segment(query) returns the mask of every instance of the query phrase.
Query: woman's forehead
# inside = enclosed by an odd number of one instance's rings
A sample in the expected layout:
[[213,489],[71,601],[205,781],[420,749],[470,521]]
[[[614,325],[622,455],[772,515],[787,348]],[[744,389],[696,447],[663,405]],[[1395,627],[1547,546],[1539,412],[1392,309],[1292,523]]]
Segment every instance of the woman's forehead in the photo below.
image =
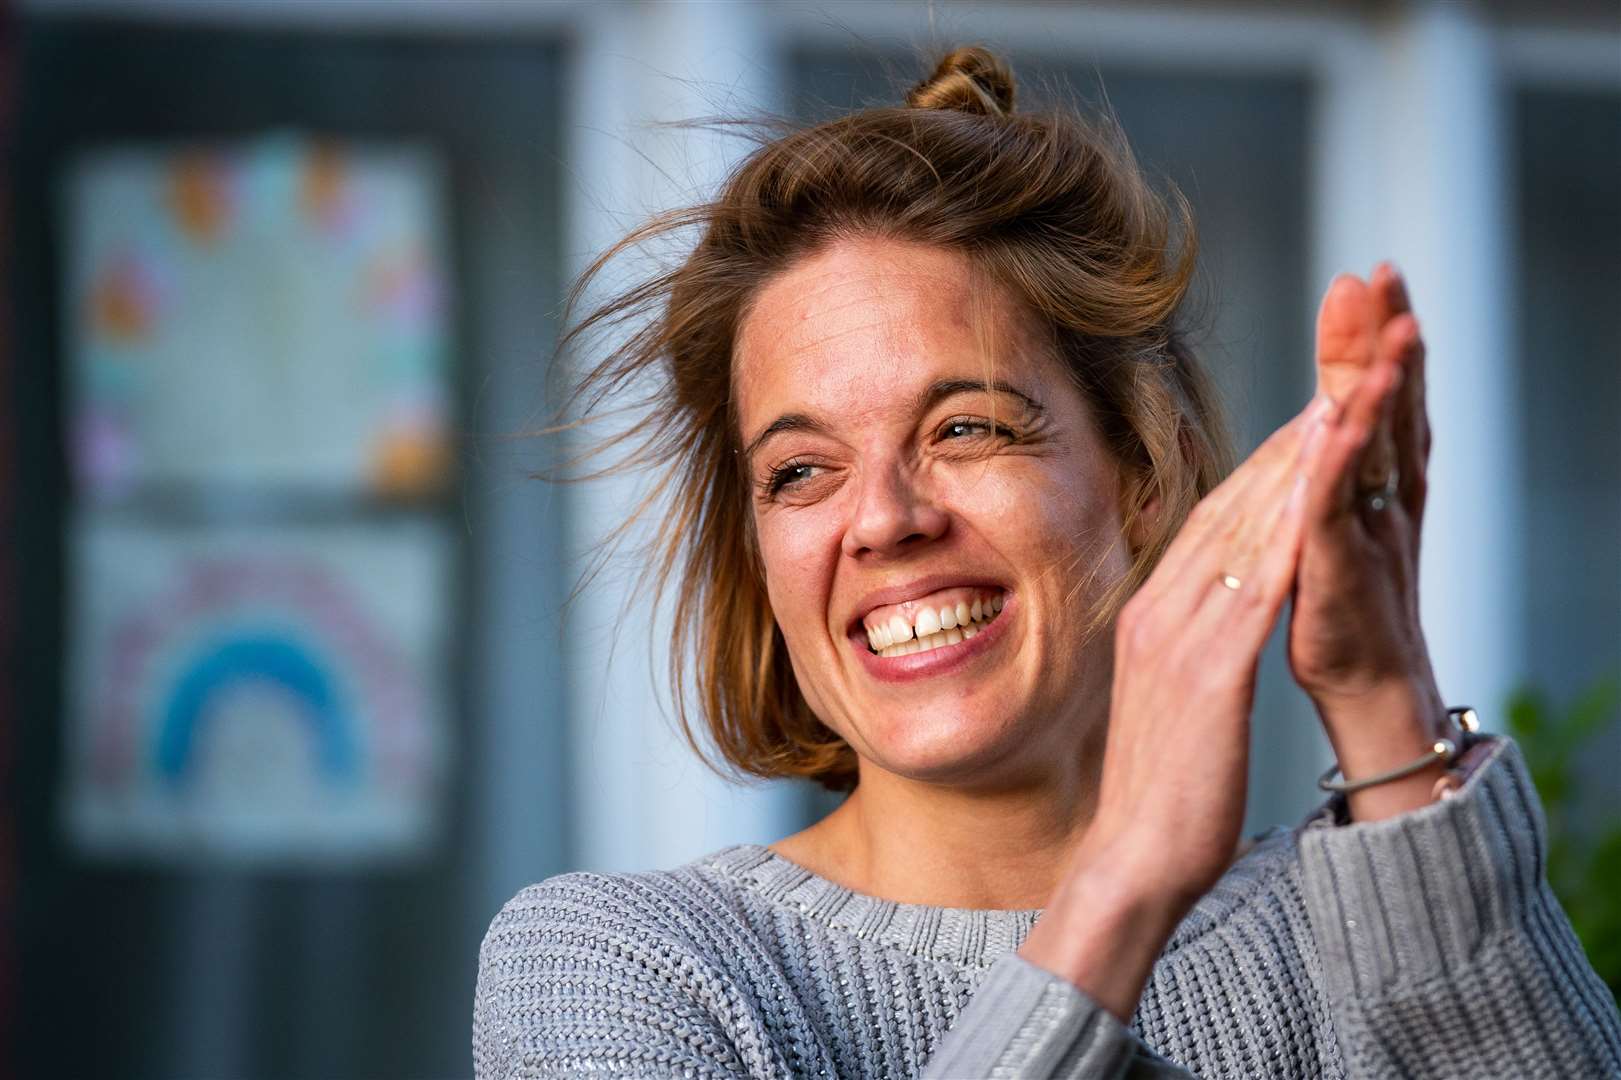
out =
[[1028,321],[1002,290],[974,273],[968,258],[952,250],[891,240],[843,240],[789,267],[762,287],[742,322],[734,355],[733,375],[744,436],[780,413],[822,411],[840,414],[891,407],[916,399],[921,389],[943,378],[1035,377]]

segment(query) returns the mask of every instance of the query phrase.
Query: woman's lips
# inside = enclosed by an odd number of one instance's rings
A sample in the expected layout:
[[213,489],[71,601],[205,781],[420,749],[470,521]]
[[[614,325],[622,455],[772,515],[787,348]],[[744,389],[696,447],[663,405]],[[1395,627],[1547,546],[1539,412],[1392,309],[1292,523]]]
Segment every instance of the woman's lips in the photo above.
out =
[[870,649],[864,635],[852,634],[849,639],[863,666],[873,677],[882,681],[900,683],[949,674],[962,669],[996,646],[1005,635],[1017,610],[1017,601],[1013,594],[1006,593],[1002,612],[981,627],[975,636],[952,645],[943,645],[928,651],[890,657],[879,656]]

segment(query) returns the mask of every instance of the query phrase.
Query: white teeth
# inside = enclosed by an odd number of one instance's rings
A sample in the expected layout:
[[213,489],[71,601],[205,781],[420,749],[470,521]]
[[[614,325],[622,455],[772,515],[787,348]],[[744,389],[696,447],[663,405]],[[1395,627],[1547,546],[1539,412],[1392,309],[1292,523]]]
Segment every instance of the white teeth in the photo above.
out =
[[975,636],[1004,609],[1005,599],[1002,593],[935,609],[925,608],[918,613],[915,628],[898,613],[876,626],[866,627],[867,640],[873,651],[884,657],[897,657],[960,643]]
[[926,608],[917,616],[916,627],[916,636],[921,639],[926,636],[938,633],[942,628],[939,612],[931,608]]

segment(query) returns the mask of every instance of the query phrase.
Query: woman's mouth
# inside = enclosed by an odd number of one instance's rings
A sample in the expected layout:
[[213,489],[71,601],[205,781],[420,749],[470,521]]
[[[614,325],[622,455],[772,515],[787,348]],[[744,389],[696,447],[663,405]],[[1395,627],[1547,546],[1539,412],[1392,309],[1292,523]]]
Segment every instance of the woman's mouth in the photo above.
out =
[[875,608],[850,630],[850,642],[859,662],[870,676],[883,683],[902,684],[982,669],[983,657],[998,648],[1003,638],[1008,637],[1018,600],[1013,593],[990,584],[945,588],[901,603]]
[[885,658],[899,657],[959,644],[978,635],[986,625],[995,620],[1005,605],[1004,590],[979,587],[955,587],[940,590],[923,597],[874,609],[864,617],[863,624],[870,653]]

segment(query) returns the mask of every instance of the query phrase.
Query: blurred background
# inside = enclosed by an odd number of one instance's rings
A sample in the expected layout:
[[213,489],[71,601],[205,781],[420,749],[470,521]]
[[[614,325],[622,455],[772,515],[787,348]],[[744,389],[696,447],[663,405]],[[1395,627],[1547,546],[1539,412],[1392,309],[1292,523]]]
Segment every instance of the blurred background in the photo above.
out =
[[[672,734],[658,621],[622,559],[565,609],[585,562],[638,495],[635,478],[562,488],[531,478],[577,444],[528,434],[551,418],[547,372],[563,290],[590,257],[647,214],[703,196],[746,146],[660,122],[770,112],[814,118],[899,97],[952,44],[984,41],[1011,58],[1026,106],[1070,95],[1115,109],[1148,169],[1190,195],[1201,226],[1200,341],[1226,392],[1246,452],[1310,396],[1314,306],[1333,273],[1392,257],[1406,274],[1427,334],[1434,452],[1423,569],[1423,615],[1444,696],[1525,737],[1560,845],[1550,870],[1611,986],[1621,977],[1621,744],[1614,681],[1621,673],[1621,19],[1615,0],[1502,3],[865,4],[467,0],[30,0],[12,11],[3,38],[5,348],[0,358],[0,625],[7,676],[0,881],[8,924],[0,996],[8,1074],[32,1077],[443,1077],[466,1075],[476,950],[489,918],[521,886],[565,870],[667,868],[728,843],[775,841],[828,811],[835,799],[804,784],[727,785]],[[1330,756],[1273,640],[1257,706],[1250,828],[1301,819]]]

